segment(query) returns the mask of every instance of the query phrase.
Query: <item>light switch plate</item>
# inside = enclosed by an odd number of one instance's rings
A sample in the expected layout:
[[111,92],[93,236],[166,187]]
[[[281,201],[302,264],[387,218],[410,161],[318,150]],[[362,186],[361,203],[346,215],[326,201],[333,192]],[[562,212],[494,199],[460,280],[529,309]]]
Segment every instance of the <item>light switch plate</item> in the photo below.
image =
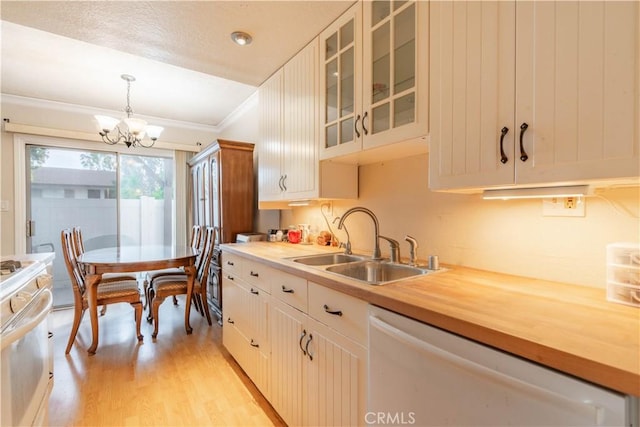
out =
[[543,206],[543,216],[553,216],[576,217],[585,217],[585,209],[586,201],[584,197],[558,197],[556,198],[545,198],[542,200]]

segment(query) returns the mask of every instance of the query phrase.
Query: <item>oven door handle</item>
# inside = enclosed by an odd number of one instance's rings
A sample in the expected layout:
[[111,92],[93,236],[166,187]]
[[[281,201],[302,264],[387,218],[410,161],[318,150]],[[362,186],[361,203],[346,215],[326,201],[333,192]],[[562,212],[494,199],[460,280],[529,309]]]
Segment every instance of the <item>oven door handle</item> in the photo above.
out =
[[6,325],[2,331],[2,336],[1,349],[3,350],[14,342],[19,340],[45,320],[52,310],[53,298],[52,292],[48,289],[43,289],[34,296],[31,302]]

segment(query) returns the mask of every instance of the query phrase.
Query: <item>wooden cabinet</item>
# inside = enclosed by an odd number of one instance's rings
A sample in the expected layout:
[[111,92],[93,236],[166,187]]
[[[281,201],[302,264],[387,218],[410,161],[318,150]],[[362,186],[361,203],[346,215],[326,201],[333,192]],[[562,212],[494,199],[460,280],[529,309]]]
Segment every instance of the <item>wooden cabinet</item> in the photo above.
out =
[[[189,161],[191,176],[192,200],[192,220],[194,224],[217,227],[218,231],[217,244],[234,242],[238,233],[253,231],[254,199],[253,144],[224,140],[216,140]],[[207,295],[211,309],[220,318],[222,306],[222,292],[218,252],[213,258],[208,281]]]
[[[321,85],[320,94],[321,114],[320,123],[321,159],[344,157],[361,159],[365,156],[352,156],[362,151],[427,136],[428,130],[428,57],[429,48],[428,25],[429,4],[425,2],[364,1],[357,3],[330,26],[320,36],[320,63]],[[394,146],[393,150],[381,151],[387,159],[390,152],[394,157],[410,154],[417,150],[426,152],[426,144],[421,140],[412,145]]]
[[260,130],[259,159],[259,195],[260,207],[270,207],[264,203],[271,202],[324,198],[357,198],[357,170],[355,166],[328,162],[319,163],[317,138],[318,132],[318,43],[317,39],[308,45],[264,83],[259,90]]
[[555,183],[574,183],[634,177],[640,175],[640,155],[638,126],[640,85],[639,48],[639,4],[635,2],[431,2],[430,20],[431,38],[431,115],[430,188],[435,189],[456,189],[548,185]]

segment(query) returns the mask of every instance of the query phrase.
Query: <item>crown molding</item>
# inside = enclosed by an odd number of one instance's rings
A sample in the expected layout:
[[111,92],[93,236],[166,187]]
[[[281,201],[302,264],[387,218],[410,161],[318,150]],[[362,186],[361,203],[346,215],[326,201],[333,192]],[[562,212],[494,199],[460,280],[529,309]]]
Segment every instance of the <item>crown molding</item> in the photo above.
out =
[[[122,115],[122,111],[109,110],[92,107],[49,100],[34,98],[2,93],[0,96],[0,100],[3,104],[42,109],[62,111],[75,114],[91,115],[102,114],[115,116]],[[136,113],[136,118],[142,118],[156,125],[181,129],[185,129],[202,132],[219,133],[220,126],[213,126],[175,120],[150,116],[141,115]]]
[[218,133],[222,133],[225,129],[234,123],[238,120],[249,110],[257,106],[259,101],[258,94],[258,90],[256,89],[251,96],[250,96],[224,119],[217,127]]

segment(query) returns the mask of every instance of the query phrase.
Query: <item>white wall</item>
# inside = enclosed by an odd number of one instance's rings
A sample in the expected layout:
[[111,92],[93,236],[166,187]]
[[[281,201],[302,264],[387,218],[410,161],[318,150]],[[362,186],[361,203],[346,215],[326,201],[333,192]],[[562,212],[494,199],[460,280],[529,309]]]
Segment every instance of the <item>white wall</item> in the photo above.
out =
[[[606,283],[605,262],[606,244],[623,241],[640,242],[640,191],[639,187],[613,188],[600,191],[601,196],[586,198],[586,217],[542,217],[542,200],[488,201],[479,196],[430,192],[428,188],[428,155],[419,155],[414,157],[359,167],[359,199],[355,202],[333,202],[334,216],[339,216],[352,206],[365,206],[375,213],[380,223],[380,233],[401,242],[401,256],[408,257],[408,244],[403,239],[407,233],[419,241],[418,255],[423,259],[432,254],[440,255],[440,262],[531,277],[603,288]],[[344,222],[350,233],[354,251],[372,251],[373,225],[365,214],[355,213]],[[310,223],[322,230],[327,228],[318,206],[283,211],[281,226],[285,227],[291,224]],[[388,254],[388,245],[381,240],[382,254]],[[334,227],[339,238],[345,239],[345,235]]]

